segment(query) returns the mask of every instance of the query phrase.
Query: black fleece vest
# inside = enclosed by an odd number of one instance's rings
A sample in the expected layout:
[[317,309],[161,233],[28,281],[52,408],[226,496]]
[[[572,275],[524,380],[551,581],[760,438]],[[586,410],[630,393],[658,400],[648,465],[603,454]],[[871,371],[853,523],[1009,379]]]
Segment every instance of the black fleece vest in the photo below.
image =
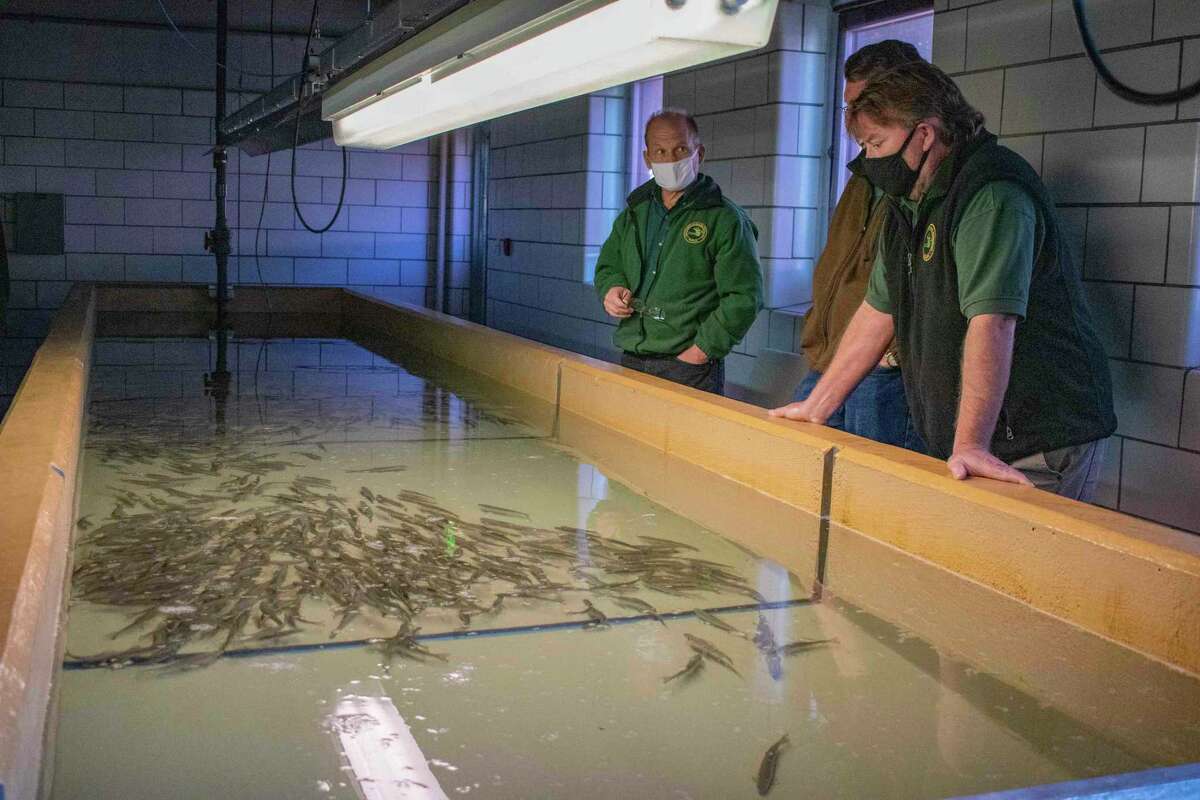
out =
[[1086,443],[1112,435],[1116,428],[1108,361],[1088,315],[1079,273],[1066,246],[1055,205],[1035,171],[1019,155],[997,144],[995,136],[985,131],[949,153],[950,186],[941,203],[919,209],[913,220],[893,200],[883,233],[887,284],[894,312],[898,353],[909,406],[916,426],[934,456],[947,459],[952,453],[961,382],[961,357],[969,320],[960,313],[957,274],[953,250],[954,233],[968,201],[987,183],[1006,180],[1022,186],[1034,200],[1042,233],[1040,249],[1035,256],[1026,316],[1017,324],[1009,384],[990,449],[1006,463],[1043,451]]

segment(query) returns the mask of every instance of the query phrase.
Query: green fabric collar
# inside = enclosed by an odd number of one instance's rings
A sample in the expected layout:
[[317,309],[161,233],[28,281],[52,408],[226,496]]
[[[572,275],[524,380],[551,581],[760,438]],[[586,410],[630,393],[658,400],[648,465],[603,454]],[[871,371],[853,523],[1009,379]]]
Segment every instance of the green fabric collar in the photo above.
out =
[[[723,205],[723,196],[719,187],[711,177],[701,173],[696,181],[687,190],[676,206],[677,208],[686,202],[694,208],[704,208],[717,207]],[[661,204],[661,190],[652,178],[634,190],[627,196],[627,204],[631,207],[650,201],[657,197]]]

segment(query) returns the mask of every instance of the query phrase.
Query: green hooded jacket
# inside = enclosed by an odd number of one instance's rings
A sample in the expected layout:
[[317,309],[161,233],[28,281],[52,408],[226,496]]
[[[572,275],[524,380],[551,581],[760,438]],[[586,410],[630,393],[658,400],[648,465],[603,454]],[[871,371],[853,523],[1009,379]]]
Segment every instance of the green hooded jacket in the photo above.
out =
[[650,205],[659,188],[652,180],[633,190],[600,252],[595,270],[594,285],[601,300],[615,286],[627,287],[651,309],[660,309],[662,314],[636,313],[618,323],[613,343],[625,352],[643,355],[676,355],[695,343],[712,359],[724,358],[747,333],[762,306],[762,278],[756,243],[758,231],[744,210],[725,197],[711,177],[701,174],[697,182],[668,214],[666,236],[657,264],[643,266],[643,234]]

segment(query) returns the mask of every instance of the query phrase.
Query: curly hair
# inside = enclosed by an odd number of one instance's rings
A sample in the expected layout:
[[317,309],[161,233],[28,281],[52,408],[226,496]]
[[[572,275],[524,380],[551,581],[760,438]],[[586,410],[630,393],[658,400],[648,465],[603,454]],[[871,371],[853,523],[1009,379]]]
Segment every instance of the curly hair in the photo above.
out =
[[866,117],[881,125],[893,125],[910,129],[923,120],[933,117],[940,121],[938,135],[949,148],[972,138],[982,127],[985,120],[983,115],[968,103],[957,85],[938,67],[923,61],[904,63],[880,74],[868,83],[861,93],[847,108],[847,127],[854,132],[858,118]]

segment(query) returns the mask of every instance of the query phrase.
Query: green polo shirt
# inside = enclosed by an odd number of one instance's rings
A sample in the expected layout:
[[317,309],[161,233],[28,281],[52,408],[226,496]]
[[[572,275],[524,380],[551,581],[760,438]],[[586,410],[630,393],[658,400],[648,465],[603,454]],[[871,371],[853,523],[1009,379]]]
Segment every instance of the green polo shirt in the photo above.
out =
[[[957,272],[960,311],[968,319],[981,314],[1012,314],[1024,319],[1035,257],[1041,246],[1042,233],[1033,199],[1016,183],[1002,181],[987,184],[968,201],[953,238],[954,260]],[[881,237],[866,295],[867,303],[882,313],[894,313],[886,281],[883,248],[890,244]],[[924,205],[936,206],[944,200],[947,190],[945,168],[948,162],[935,175],[933,182],[918,202],[905,198],[899,202],[911,220]]]
[[643,279],[636,293],[637,297],[645,299],[657,275],[660,257],[666,237],[669,233],[672,216],[678,216],[691,204],[698,181],[695,181],[685,192],[670,210],[666,208],[660,191],[654,191],[648,207],[645,226],[642,232],[644,245]]

